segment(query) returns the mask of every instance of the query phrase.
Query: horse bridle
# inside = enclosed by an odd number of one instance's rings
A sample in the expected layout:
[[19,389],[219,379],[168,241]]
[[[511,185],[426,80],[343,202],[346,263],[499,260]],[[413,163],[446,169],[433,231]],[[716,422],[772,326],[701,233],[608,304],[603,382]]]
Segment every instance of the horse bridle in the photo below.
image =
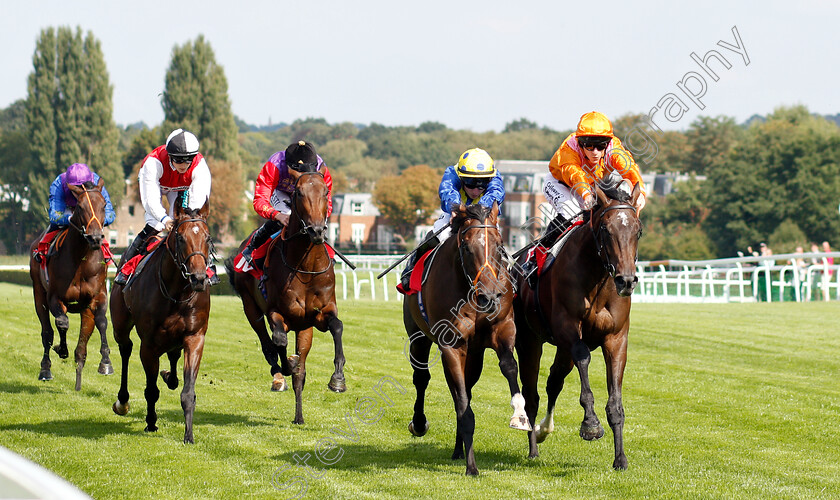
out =
[[[166,249],[181,273],[182,277],[188,282],[184,288],[189,285],[189,281],[192,276],[187,267],[186,264],[192,256],[197,255],[201,256],[205,263],[205,269],[209,264],[210,260],[209,256],[214,254],[214,247],[209,235],[209,227],[205,219],[201,218],[190,218],[188,219],[178,220],[175,224],[165,242]],[[202,252],[192,252],[182,259],[180,257],[180,240],[178,237],[177,230],[180,225],[188,222],[201,222],[208,228],[207,233],[210,249],[209,255]],[[162,265],[160,265],[158,270],[160,289],[163,295],[172,302],[179,302],[167,293],[164,286],[164,282],[162,274]],[[170,245],[169,239],[175,233],[175,250],[173,251]],[[189,297],[180,302],[188,301],[195,293],[194,291]]]
[[299,184],[302,178],[307,175],[319,175],[323,177],[323,173],[319,171],[308,171],[304,172],[300,172],[300,175],[296,181],[291,197],[291,207],[292,213],[300,223],[301,229],[293,234],[283,237],[281,235],[281,259],[284,265],[295,273],[314,275],[322,274],[326,272],[334,265],[334,261],[330,259],[329,264],[323,270],[313,271],[302,270],[289,264],[286,259],[285,252],[282,245],[285,245],[285,241],[298,236],[304,235],[308,237],[309,230],[312,226],[308,224],[300,215],[297,208],[297,202],[300,195]]
[[[491,262],[489,251],[489,229],[498,229],[496,225],[488,224],[477,224],[475,225],[470,225],[461,229],[458,234],[457,243],[460,260],[461,268],[468,283],[470,283],[472,288],[475,288],[477,283],[485,269],[489,269],[495,279],[499,280],[499,274]],[[465,266],[465,260],[463,254],[463,248],[461,244],[462,238],[467,231],[473,229],[484,229],[485,233],[484,258],[484,262],[476,274],[475,278],[471,280]]]
[[599,218],[599,224],[597,230],[593,228],[594,217],[591,217],[590,222],[590,229],[592,232],[596,247],[597,253],[606,271],[611,277],[615,277],[616,267],[606,259],[604,253],[602,252],[603,246],[601,241],[602,237],[602,230],[605,226],[604,224],[600,223],[603,218],[605,213],[614,210],[631,210],[635,213],[638,213],[634,206],[627,204],[619,204],[605,207],[600,211]]
[[[92,223],[95,221],[99,226],[101,232],[103,229],[103,223],[99,219],[96,214],[91,201],[89,193],[92,191],[96,191],[96,189],[83,188],[85,193],[85,199],[86,199],[91,211],[92,217],[84,227],[79,226],[74,223],[72,215],[68,221],[69,225],[78,231],[84,238],[88,239],[90,235],[87,231]],[[82,202],[77,199],[77,206]]]

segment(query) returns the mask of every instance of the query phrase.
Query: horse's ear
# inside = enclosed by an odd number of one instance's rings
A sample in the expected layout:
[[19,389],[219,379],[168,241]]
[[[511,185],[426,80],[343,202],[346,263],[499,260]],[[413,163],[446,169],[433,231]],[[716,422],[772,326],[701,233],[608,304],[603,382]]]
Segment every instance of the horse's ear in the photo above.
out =
[[206,220],[208,217],[210,211],[210,207],[209,196],[200,210],[199,215]]
[[466,207],[463,203],[461,204],[456,206],[452,208],[452,210],[451,214],[453,218],[458,216],[461,215],[461,216],[465,215],[466,211]]
[[68,184],[68,188],[75,198],[78,198],[83,192],[84,194],[84,189],[82,186],[78,185]]
[[494,201],[491,207],[490,214],[491,220],[496,221],[498,217],[499,211],[499,206],[497,201]]
[[600,206],[604,207],[609,204],[609,199],[606,194],[601,188],[597,181],[594,185],[595,191],[596,196]]
[[97,188],[101,191],[104,186],[104,178],[100,177],[98,182],[97,184]]
[[634,187],[634,188],[631,195],[631,202],[635,207],[638,198],[641,193],[640,187],[640,183],[637,183]]

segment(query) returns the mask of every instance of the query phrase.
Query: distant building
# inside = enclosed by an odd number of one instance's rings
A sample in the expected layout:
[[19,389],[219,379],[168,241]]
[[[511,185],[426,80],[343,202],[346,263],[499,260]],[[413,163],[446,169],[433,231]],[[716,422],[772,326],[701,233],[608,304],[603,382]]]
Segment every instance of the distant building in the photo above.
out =
[[139,200],[139,194],[134,186],[135,179],[129,177],[125,182],[125,194],[120,205],[114,207],[116,213],[116,217],[113,223],[106,228],[106,236],[111,247],[120,249],[125,248],[133,241],[136,236],[145,227],[145,212]]
[[333,210],[329,222],[329,235],[328,240],[337,246],[345,248],[349,247],[358,249],[388,251],[393,247],[394,231],[384,223],[384,219],[373,202],[371,193],[334,193],[333,198]]

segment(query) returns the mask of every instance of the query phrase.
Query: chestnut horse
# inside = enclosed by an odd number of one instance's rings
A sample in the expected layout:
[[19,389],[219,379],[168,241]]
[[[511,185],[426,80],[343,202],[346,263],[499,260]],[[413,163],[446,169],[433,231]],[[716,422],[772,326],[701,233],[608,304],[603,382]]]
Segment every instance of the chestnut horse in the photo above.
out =
[[184,443],[194,443],[192,426],[195,403],[195,383],[203,351],[210,310],[210,292],[206,270],[212,254],[212,242],[207,223],[209,199],[200,210],[182,208],[180,197],[176,199],[175,223],[163,242],[146,258],[145,269],[139,272],[124,286],[114,284],[110,301],[110,309],[115,338],[119,346],[122,362],[121,382],[117,400],[113,406],[113,412],[123,416],[129,411],[128,368],[133,345],[130,334],[134,326],[140,339],[140,355],[146,378],[145,398],[147,403],[146,432],[157,431],[155,406],[160,394],[157,384],[160,356],[167,353],[171,369],[160,372],[161,378],[172,391],[178,387],[176,364],[184,350],[184,384],[181,394],[181,404],[185,418]]
[[71,185],[67,186],[78,202],[69,220],[69,227],[55,238],[57,253],[49,257],[46,266],[46,275],[33,255],[43,234],[31,246],[30,268],[36,312],[41,325],[41,338],[44,351],[38,380],[52,380],[49,351],[54,339],[54,334],[50,321],[50,314],[54,316],[60,339],[59,345],[54,348],[60,358],[67,358],[69,354],[66,339],[66,333],[69,327],[68,313],[79,313],[81,318],[80,334],[75,352],[76,370],[76,381],[75,390],[80,391],[82,373],[87,354],[87,345],[94,327],[98,329],[101,339],[99,374],[113,374],[106,334],[107,324],[107,294],[105,285],[107,274],[107,268],[102,248],[106,201],[101,193],[104,182],[101,177],[97,185],[87,181],[83,186]]
[[483,366],[485,349],[491,348],[496,351],[501,371],[509,385],[514,415],[510,421],[510,427],[522,430],[530,430],[524,408],[524,402],[516,379],[517,364],[513,354],[516,332],[512,309],[513,283],[503,261],[506,257],[497,225],[498,205],[487,208],[478,204],[467,207],[462,205],[454,210],[451,225],[451,236],[439,246],[429,266],[428,275],[418,294],[406,296],[403,305],[403,319],[409,338],[410,361],[414,371],[413,380],[417,395],[409,431],[416,436],[424,436],[429,427],[424,411],[425,392],[430,379],[429,355],[433,342],[439,346],[445,375],[455,406],[457,425],[455,445],[452,460],[466,458],[466,475],[478,475],[473,448],[475,417],[470,405],[473,387],[479,379]]
[[[233,258],[228,258],[225,263],[232,286],[241,299],[246,317],[259,338],[263,354],[270,367],[273,378],[272,390],[286,390],[284,375],[291,375],[296,404],[294,424],[303,424],[302,397],[306,376],[305,363],[312,344],[313,327],[323,332],[329,330],[334,340],[334,372],[328,384],[329,389],[338,392],[346,391],[343,369],[345,362],[342,339],[343,323],[338,317],[335,293],[335,278],[333,262],[326,249],[325,240],[327,226],[328,190],[322,173],[315,171],[300,172],[288,169],[295,187],[291,197],[291,216],[281,235],[272,241],[264,263],[264,299],[258,279],[246,272],[237,272],[245,264],[238,261],[234,267]],[[288,334],[291,329],[296,332],[295,355],[287,358]],[[270,337],[266,328],[266,319],[273,333]],[[239,247],[240,252],[247,242],[247,238]]]
[[543,342],[549,342],[557,347],[546,386],[548,401],[546,416],[529,436],[529,458],[538,456],[538,445],[553,429],[553,416],[556,400],[570,371],[577,366],[581,381],[580,403],[584,409],[584,418],[580,430],[581,437],[588,440],[599,439],[605,433],[594,410],[594,397],[590,387],[588,372],[591,351],[601,346],[606,365],[608,396],[606,411],[608,421],[613,433],[615,453],[614,469],[627,469],[623,443],[624,412],[622,402],[622,382],[626,362],[631,296],[638,281],[636,274],[636,253],[642,226],[634,207],[639,194],[638,185],[631,195],[613,189],[609,196],[596,185],[598,205],[589,214],[588,228],[581,226],[571,233],[553,264],[539,277],[534,291],[519,277],[519,292],[514,305],[518,333],[516,345],[520,363],[522,385],[526,411],[531,424],[535,423],[539,402],[537,384]]

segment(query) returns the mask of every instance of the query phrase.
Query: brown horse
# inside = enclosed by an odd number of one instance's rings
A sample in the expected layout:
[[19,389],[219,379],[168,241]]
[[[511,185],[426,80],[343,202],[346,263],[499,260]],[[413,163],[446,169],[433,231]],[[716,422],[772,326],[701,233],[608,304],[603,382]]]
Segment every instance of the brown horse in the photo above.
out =
[[473,448],[475,418],[470,405],[473,387],[479,379],[483,366],[485,349],[491,348],[496,351],[501,371],[509,385],[514,414],[509,427],[530,431],[524,408],[524,402],[516,379],[517,364],[513,354],[516,332],[512,309],[513,283],[503,261],[505,257],[501,236],[497,227],[498,207],[495,203],[491,208],[475,205],[455,208],[451,222],[451,236],[439,246],[430,264],[426,280],[418,294],[406,296],[403,305],[403,319],[409,338],[410,361],[414,371],[413,380],[417,395],[409,431],[416,436],[424,436],[429,427],[424,411],[425,392],[430,379],[429,354],[433,342],[439,346],[445,375],[454,403],[457,421],[456,441],[452,459],[466,458],[466,475],[478,475]]
[[46,275],[33,257],[43,233],[31,246],[30,268],[36,312],[41,325],[41,338],[44,351],[38,380],[52,380],[49,351],[54,339],[54,334],[50,321],[50,314],[55,317],[55,325],[59,332],[60,344],[54,348],[60,358],[67,358],[69,354],[66,339],[66,333],[69,327],[68,313],[80,313],[81,321],[79,340],[75,351],[76,371],[76,390],[80,391],[82,373],[87,354],[87,345],[94,327],[98,329],[101,339],[101,360],[98,372],[105,375],[113,374],[106,334],[107,322],[106,264],[102,250],[103,228],[106,201],[101,193],[104,182],[101,178],[97,185],[87,181],[83,186],[68,185],[77,202],[69,221],[69,227],[56,238],[57,253],[49,257],[46,267]]
[[553,414],[556,400],[563,387],[565,378],[576,365],[581,379],[580,403],[584,409],[584,418],[580,430],[581,437],[590,440],[601,438],[605,432],[594,410],[594,397],[590,387],[588,372],[591,351],[600,346],[606,363],[608,398],[606,411],[609,424],[613,432],[615,452],[613,468],[627,469],[623,443],[624,412],[622,402],[622,381],[626,362],[631,296],[638,281],[636,274],[636,251],[642,228],[634,206],[639,195],[638,185],[630,196],[617,190],[610,193],[614,200],[596,185],[598,205],[590,214],[588,227],[580,227],[571,233],[555,261],[537,281],[536,289],[532,290],[520,275],[518,296],[514,304],[518,334],[516,346],[520,361],[522,385],[528,419],[534,425],[539,403],[537,384],[543,343],[548,342],[558,347],[547,382],[548,403],[546,416],[529,436],[529,458],[538,456],[538,445],[553,429]]
[[185,418],[184,443],[194,443],[192,424],[195,405],[195,383],[203,351],[210,310],[210,293],[206,271],[213,248],[207,221],[209,199],[199,211],[182,208],[179,197],[176,201],[175,224],[162,243],[146,259],[144,271],[138,273],[124,286],[114,284],[110,302],[110,309],[115,338],[119,346],[122,361],[121,384],[113,411],[122,416],[129,411],[128,368],[133,346],[130,333],[134,326],[140,339],[140,355],[146,377],[145,399],[147,403],[146,431],[157,431],[155,406],[160,394],[157,384],[160,357],[166,352],[170,362],[170,370],[160,371],[161,378],[172,391],[178,387],[176,364],[184,350],[184,384],[181,394],[181,403]]
[[[295,186],[291,199],[291,216],[280,237],[273,240],[264,263],[264,287],[266,298],[262,295],[259,281],[250,274],[234,271],[233,258],[228,258],[225,263],[232,286],[242,300],[246,317],[259,338],[264,356],[271,368],[273,390],[285,390],[285,375],[291,375],[296,403],[294,424],[303,424],[302,397],[306,374],[305,363],[312,344],[313,327],[323,332],[329,330],[334,340],[335,352],[334,362],[335,370],[327,387],[336,392],[344,392],[346,388],[343,370],[345,360],[342,341],[343,325],[338,316],[335,294],[335,276],[332,261],[326,249],[325,238],[327,225],[328,191],[323,175],[316,171],[300,172],[290,169],[290,174]],[[288,334],[290,330],[296,331],[295,355],[287,358]],[[273,332],[270,338],[266,328],[265,319]],[[238,247],[241,252],[247,240]]]

